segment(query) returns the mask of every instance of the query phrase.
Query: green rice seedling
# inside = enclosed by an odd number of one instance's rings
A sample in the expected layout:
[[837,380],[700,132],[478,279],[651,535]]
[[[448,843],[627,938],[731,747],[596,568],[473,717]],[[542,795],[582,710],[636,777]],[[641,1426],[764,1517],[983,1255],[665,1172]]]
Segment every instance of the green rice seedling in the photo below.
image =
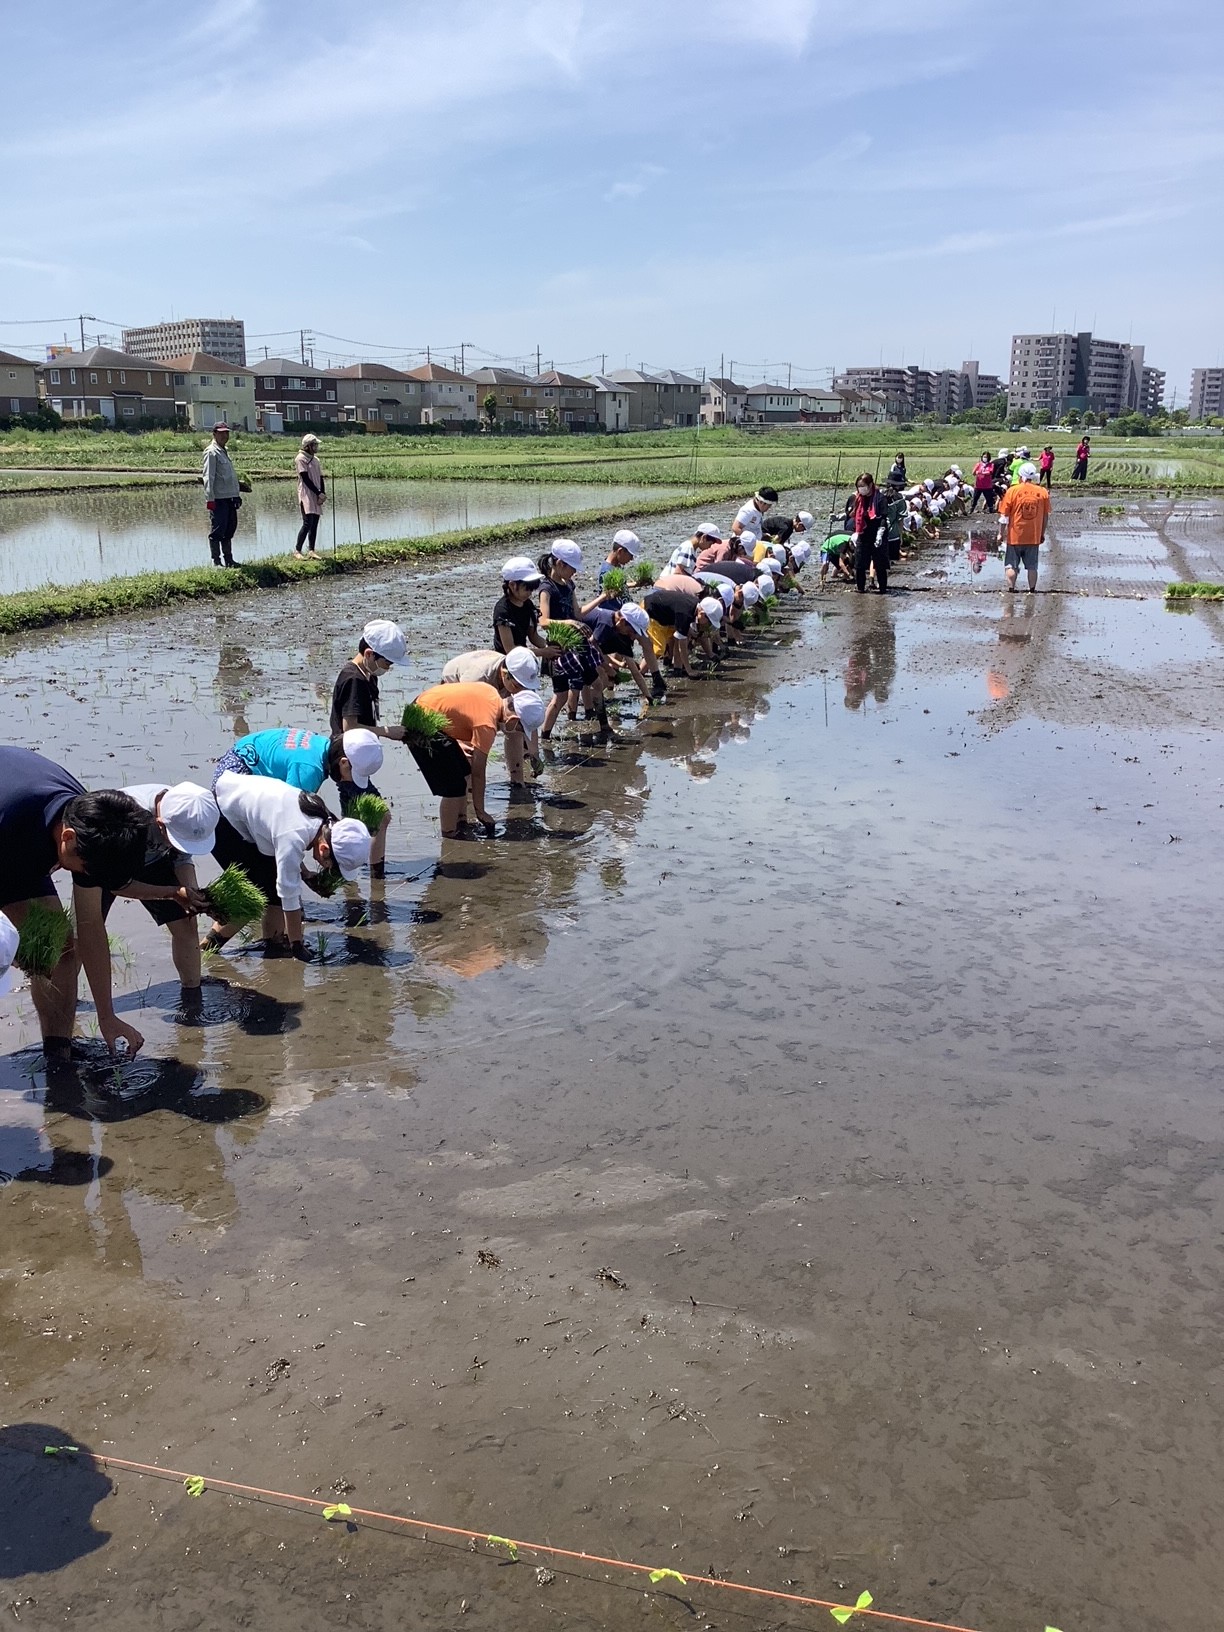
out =
[[549,624],[545,633],[548,641],[564,652],[580,650],[586,643],[586,639],[581,630],[569,623],[555,622]]
[[253,922],[262,916],[268,905],[267,897],[251,881],[243,867],[231,864],[224,869],[217,879],[205,887],[204,892],[219,924],[239,926]]
[[404,708],[401,720],[406,742],[412,745],[423,747],[444,733],[448,720],[446,715],[438,711],[426,708],[416,703],[410,703]]
[[634,587],[641,588],[653,586],[657,575],[657,570],[654,564],[646,560],[640,560],[634,563],[632,580]]
[[1098,508],[1098,517],[1103,519],[1117,516],[1121,516],[1125,514],[1125,506],[1121,505],[1103,505]]
[[618,568],[611,568],[603,574],[602,587],[604,592],[611,596],[620,596],[624,594],[628,586],[628,576],[625,570]]
[[344,882],[338,868],[328,868],[310,874],[308,880],[309,885],[314,892],[323,899],[331,899]]
[[1168,584],[1165,592],[1166,600],[1224,600],[1224,584],[1204,582],[1179,582]]
[[344,811],[345,816],[363,823],[373,838],[379,833],[390,809],[388,803],[378,795],[366,792],[359,794],[348,803]]
[[49,976],[60,962],[70,937],[71,925],[67,915],[61,908],[48,908],[34,901],[29,907],[19,930],[19,944],[14,960],[18,968],[30,976]]

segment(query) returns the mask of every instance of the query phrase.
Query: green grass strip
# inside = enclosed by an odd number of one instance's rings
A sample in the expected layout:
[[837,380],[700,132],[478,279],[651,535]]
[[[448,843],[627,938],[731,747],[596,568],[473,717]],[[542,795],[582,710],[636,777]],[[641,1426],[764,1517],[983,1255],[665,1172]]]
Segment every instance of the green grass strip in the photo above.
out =
[[29,906],[24,920],[19,929],[19,941],[14,963],[29,976],[49,976],[59,964],[71,934],[71,923],[66,913],[61,908],[48,908],[34,901]]
[[544,534],[563,534],[576,527],[623,521],[625,515],[642,516],[668,513],[708,502],[720,502],[742,496],[740,483],[733,488],[700,490],[678,498],[644,501],[488,526],[477,532],[461,530],[416,539],[402,538],[345,546],[338,553],[304,561],[288,554],[243,563],[231,570],[205,566],[166,572],[152,572],[66,586],[51,585],[0,597],[0,633],[13,633],[77,620],[110,617],[196,600],[209,600],[242,592],[277,589],[332,576],[379,569],[398,561],[413,561],[502,542],[510,543]]
[[372,837],[377,836],[390,810],[389,803],[377,795],[366,792],[359,794],[349,802],[344,811],[345,816],[363,823]]
[[244,869],[232,863],[224,869],[217,879],[205,887],[204,893],[209,901],[218,922],[225,925],[241,926],[261,918],[268,905],[267,897],[252,882]]
[[1168,585],[1165,592],[1166,599],[1177,600],[1187,599],[1210,600],[1224,600],[1224,584],[1201,582],[1185,582],[1179,581]]

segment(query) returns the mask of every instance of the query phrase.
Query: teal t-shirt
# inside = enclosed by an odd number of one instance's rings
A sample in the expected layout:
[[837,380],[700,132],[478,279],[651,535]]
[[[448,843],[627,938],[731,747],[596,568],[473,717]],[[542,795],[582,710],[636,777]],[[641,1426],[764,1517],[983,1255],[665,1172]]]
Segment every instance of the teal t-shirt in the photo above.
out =
[[240,737],[235,743],[233,750],[255,775],[278,779],[304,792],[316,793],[327,778],[327,762],[330,739],[329,734],[294,728],[273,728]]

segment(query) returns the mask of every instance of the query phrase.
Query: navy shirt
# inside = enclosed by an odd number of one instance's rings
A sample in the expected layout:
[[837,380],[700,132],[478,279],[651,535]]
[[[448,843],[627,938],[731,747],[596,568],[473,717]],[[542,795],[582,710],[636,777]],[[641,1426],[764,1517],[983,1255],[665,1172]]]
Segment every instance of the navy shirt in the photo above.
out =
[[575,595],[572,583],[562,584],[551,579],[546,579],[541,586],[541,597],[546,591],[549,598],[549,619],[572,620],[575,615]]
[[49,875],[58,865],[57,849],[50,828],[71,800],[87,791],[66,770],[27,748],[0,746],[0,906],[55,893]]

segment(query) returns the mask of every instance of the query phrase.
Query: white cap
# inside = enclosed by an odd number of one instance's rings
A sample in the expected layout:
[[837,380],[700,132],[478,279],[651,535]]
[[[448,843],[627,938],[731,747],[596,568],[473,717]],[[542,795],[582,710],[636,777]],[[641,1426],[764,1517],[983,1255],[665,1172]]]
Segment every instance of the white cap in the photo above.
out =
[[541,669],[540,661],[533,651],[525,647],[514,647],[505,657],[505,668],[512,678],[522,686],[533,689],[538,685]]
[[949,472],[959,478],[963,475],[962,470],[958,465],[953,464],[949,468]]
[[616,532],[613,538],[613,546],[624,550],[629,553],[631,557],[636,558],[641,548],[641,540],[631,529],[621,529]]
[[1022,459],[1027,459],[1030,455],[1030,449],[1026,446],[1021,446],[1017,451],[1019,455]]
[[707,521],[699,523],[694,530],[694,535],[704,537],[716,541],[722,541],[723,534],[716,524]]
[[815,527],[815,518],[811,513],[804,511],[799,511],[797,515],[796,519],[805,531]]
[[503,582],[510,583],[518,582],[538,585],[542,580],[542,576],[534,561],[529,556],[519,555],[510,558],[504,563],[501,574]]
[[801,540],[792,547],[792,553],[798,565],[804,565],[810,559],[812,552],[812,547],[810,543]]
[[1031,463],[1025,463],[1020,466],[1017,474],[1020,482],[1034,482],[1037,478],[1037,471],[1035,466]]
[[724,609],[721,600],[710,597],[706,597],[699,601],[698,610],[716,627],[720,626],[723,619]]
[[1005,447],[999,449],[997,456],[999,458],[1005,458],[1009,457],[1010,450]]
[[779,542],[775,541],[769,547],[770,552],[776,560],[784,565],[786,560],[787,550],[787,546]]
[[762,599],[767,600],[776,596],[776,588],[774,584],[772,575],[765,573],[758,577],[756,585]]
[[19,944],[19,935],[16,927],[4,913],[0,912],[0,995],[4,995],[11,991],[14,982],[11,969]]
[[753,531],[745,529],[739,536],[740,543],[747,549],[752,549],[759,540],[759,535]]
[[783,570],[783,563],[771,554],[763,558],[757,565],[758,573],[774,574],[779,573]]
[[550,546],[550,552],[556,560],[560,561],[577,571],[581,570],[583,563],[582,549],[573,541],[568,539],[561,539],[553,542]]
[[377,619],[366,624],[362,632],[362,637],[368,646],[380,657],[398,666],[407,666],[407,643],[403,632],[397,624],[387,619]]
[[628,603],[619,608],[620,615],[628,622],[638,635],[646,635],[649,623],[649,616],[644,607],[634,603]]
[[329,840],[335,864],[345,880],[350,881],[358,877],[361,871],[369,862],[372,839],[368,829],[364,823],[351,818],[341,818],[331,824]]
[[756,604],[761,598],[761,592],[755,583],[749,582],[741,586],[744,605],[750,607]]
[[923,485],[927,492],[930,493],[934,491],[935,485],[933,478],[926,478]]
[[367,788],[371,776],[381,768],[383,761],[383,749],[379,738],[369,728],[354,728],[344,732],[342,738],[343,754],[349,760],[354,784],[361,789]]
[[213,795],[203,787],[190,782],[183,782],[170,787],[162,794],[158,816],[165,829],[167,839],[173,848],[188,855],[202,855],[212,852],[220,812]]
[[524,690],[515,694],[510,700],[511,708],[521,723],[524,734],[530,736],[543,722],[546,712],[546,706],[536,691]]
[[729,581],[723,580],[713,586],[716,592],[721,598],[725,606],[729,607],[733,604],[736,586]]

